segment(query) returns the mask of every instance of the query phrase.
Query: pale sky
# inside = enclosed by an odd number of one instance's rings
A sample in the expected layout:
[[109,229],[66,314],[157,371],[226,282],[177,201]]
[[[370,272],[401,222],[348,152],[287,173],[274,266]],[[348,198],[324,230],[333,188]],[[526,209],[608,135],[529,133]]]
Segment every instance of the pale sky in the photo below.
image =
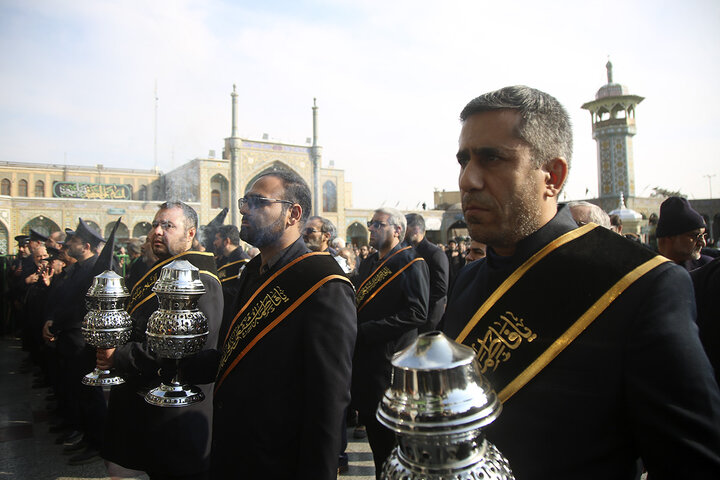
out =
[[566,192],[568,200],[597,196],[596,145],[591,135],[590,114],[580,108],[605,83],[608,54],[614,66],[614,79],[645,99],[636,110],[635,163],[636,195],[647,197],[655,186],[681,191],[692,198],[720,197],[720,135],[715,132],[720,103],[720,1],[517,1],[333,0],[299,1],[74,0],[70,1],[0,0],[0,160],[149,169],[154,165],[154,83],[158,85],[158,164],[164,172],[213,150],[220,156],[224,138],[230,135],[232,84],[238,85],[239,135],[258,140],[267,132],[272,140],[303,144],[312,134],[312,101],[315,96],[320,108],[319,138],[325,167],[332,161],[353,185],[353,205],[364,209],[384,205],[412,209],[424,201],[432,207],[434,189],[457,190],[457,144],[460,109],[475,96],[507,85],[525,84],[554,94],[567,109],[574,123],[575,153]]

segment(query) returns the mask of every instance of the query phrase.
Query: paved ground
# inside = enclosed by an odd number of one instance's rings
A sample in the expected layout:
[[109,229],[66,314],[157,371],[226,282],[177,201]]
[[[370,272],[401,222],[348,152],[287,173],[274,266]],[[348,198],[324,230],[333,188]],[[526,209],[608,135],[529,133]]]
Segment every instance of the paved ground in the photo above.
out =
[[[51,417],[48,412],[47,389],[31,389],[34,378],[32,373],[20,373],[19,368],[26,354],[21,351],[19,341],[15,339],[0,339],[0,480],[12,479],[23,480],[59,480],[108,479],[103,461],[99,461],[83,466],[69,466],[66,462],[68,457],[61,454],[62,447],[54,444],[57,434],[48,433],[48,421]],[[374,480],[374,466],[369,446],[365,440],[355,440],[352,436],[352,429],[348,429],[350,470],[339,478],[343,480]],[[147,479],[146,475],[138,478]]]

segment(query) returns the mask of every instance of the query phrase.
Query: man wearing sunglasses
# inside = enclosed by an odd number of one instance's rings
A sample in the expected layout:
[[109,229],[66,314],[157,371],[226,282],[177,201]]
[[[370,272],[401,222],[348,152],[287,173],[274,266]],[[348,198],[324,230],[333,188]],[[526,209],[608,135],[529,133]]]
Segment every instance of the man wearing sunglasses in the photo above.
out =
[[375,467],[376,478],[380,478],[382,466],[395,445],[395,434],[377,421],[375,412],[384,392],[390,385],[393,354],[408,345],[417,335],[418,329],[426,323],[429,299],[429,270],[426,262],[420,257],[412,246],[402,243],[407,226],[405,215],[393,208],[380,208],[375,211],[368,225],[370,232],[370,245],[376,249],[359,267],[356,301],[358,312],[358,338],[353,363],[352,401],[359,414],[359,421],[366,426],[368,440],[372,450]]
[[312,252],[306,246],[301,234],[311,208],[311,193],[305,181],[294,173],[279,171],[261,176],[238,202],[242,216],[240,238],[259,249],[260,253],[247,264],[240,277],[239,293],[234,305],[226,307],[224,318],[225,332],[221,339],[215,389],[212,461],[212,478],[336,479],[341,440],[340,436],[344,410],[349,402],[352,353],[356,335],[356,316],[352,286],[332,256],[324,252]]
[[687,199],[680,197],[670,197],[661,204],[659,217],[656,232],[658,250],[661,254],[690,271],[695,269],[712,261],[712,257],[701,254],[702,249],[707,245],[706,225],[703,217],[691,207]]

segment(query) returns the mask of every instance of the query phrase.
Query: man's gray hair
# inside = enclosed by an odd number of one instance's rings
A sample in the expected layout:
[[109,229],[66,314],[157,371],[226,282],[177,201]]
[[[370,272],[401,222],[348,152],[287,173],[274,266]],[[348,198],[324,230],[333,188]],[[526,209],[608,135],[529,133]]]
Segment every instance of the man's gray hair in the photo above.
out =
[[379,213],[389,215],[388,222],[389,224],[399,226],[401,229],[399,233],[399,238],[401,242],[403,241],[407,227],[406,217],[398,210],[393,208],[387,207],[382,207],[375,210],[375,213]]
[[320,221],[321,225],[321,233],[328,233],[330,236],[328,242],[332,241],[337,236],[337,232],[336,228],[332,222],[328,219],[320,216],[312,216],[307,219],[307,223],[308,222],[316,220]]
[[[586,201],[574,201],[567,204],[568,208],[572,210],[572,208],[578,206],[585,207],[589,207],[589,216],[587,220],[605,228],[610,229],[611,225],[610,218],[608,214],[600,207],[596,205]],[[575,215],[572,216],[575,218]]]
[[557,99],[546,93],[523,85],[507,87],[479,96],[468,103],[460,114],[460,118],[463,123],[471,116],[478,113],[506,109],[517,110],[522,118],[516,135],[529,144],[535,165],[538,169],[554,158],[561,157],[565,159],[570,167],[573,143],[571,122],[567,112]]
[[187,232],[191,227],[195,227],[197,229],[199,221],[198,216],[196,212],[193,208],[181,201],[177,200],[169,200],[160,205],[159,209],[162,210],[175,208],[179,208],[182,210],[185,220],[185,232]]

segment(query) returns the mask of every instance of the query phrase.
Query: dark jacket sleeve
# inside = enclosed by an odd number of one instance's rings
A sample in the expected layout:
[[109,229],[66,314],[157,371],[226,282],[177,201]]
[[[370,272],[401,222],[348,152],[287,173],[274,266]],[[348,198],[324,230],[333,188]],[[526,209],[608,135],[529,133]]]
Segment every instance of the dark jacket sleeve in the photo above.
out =
[[358,327],[358,342],[367,344],[384,343],[397,339],[407,332],[420,327],[426,322],[427,317],[429,294],[429,271],[425,261],[417,261],[406,270],[395,281],[400,282],[399,289],[399,298],[393,299],[393,304],[399,307],[393,314],[384,317],[361,322]]
[[650,478],[654,480],[686,478],[720,478],[720,394],[709,363],[699,340],[695,316],[692,285],[686,270],[673,265],[654,279],[654,287],[636,311],[638,315],[633,322],[625,350],[627,367],[624,381],[629,411],[627,417],[631,421],[640,453]]
[[449,264],[447,256],[437,247],[430,257],[426,259],[429,269],[429,307],[426,324],[423,330],[426,331],[434,330],[439,323],[443,315],[447,301],[449,277]]
[[338,457],[341,447],[341,430],[344,426],[344,412],[350,401],[350,385],[352,369],[352,360],[357,330],[357,322],[353,290],[347,282],[331,281],[319,289],[305,308],[309,314],[305,317],[302,342],[305,346],[302,350],[304,358],[298,360],[304,362],[307,374],[302,393],[302,403],[305,407],[303,415],[302,436],[298,444],[302,446],[298,456],[300,462],[296,479],[336,479]]

